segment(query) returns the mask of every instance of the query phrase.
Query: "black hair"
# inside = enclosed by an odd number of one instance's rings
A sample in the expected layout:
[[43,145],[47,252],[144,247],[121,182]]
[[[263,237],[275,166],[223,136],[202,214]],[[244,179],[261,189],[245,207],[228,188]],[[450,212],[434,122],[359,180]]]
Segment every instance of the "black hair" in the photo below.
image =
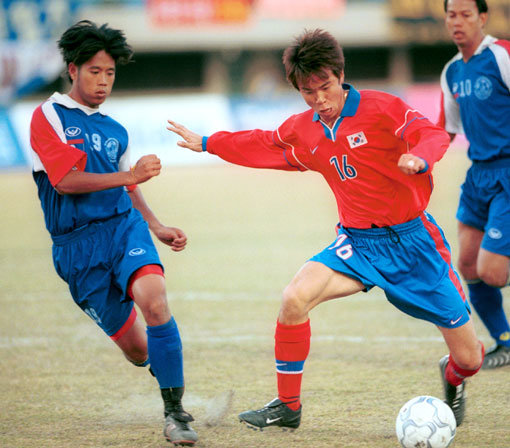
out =
[[[487,13],[488,11],[488,5],[486,1],[487,0],[472,0],[475,2],[479,13]],[[444,11],[447,12],[448,0],[444,0]]]
[[120,30],[113,29],[104,24],[99,27],[94,23],[88,20],[82,20],[65,31],[58,42],[58,46],[65,62],[67,67],[72,61],[78,68],[92,58],[97,53],[103,50],[113,58],[116,64],[126,64],[130,61],[133,54],[133,49],[127,43],[124,33]]
[[344,70],[345,61],[342,49],[336,39],[329,33],[320,29],[306,30],[284,51],[283,60],[288,81],[299,91],[299,85],[307,80],[313,75],[319,76],[320,78],[327,77],[326,70],[330,69],[333,74],[339,78]]

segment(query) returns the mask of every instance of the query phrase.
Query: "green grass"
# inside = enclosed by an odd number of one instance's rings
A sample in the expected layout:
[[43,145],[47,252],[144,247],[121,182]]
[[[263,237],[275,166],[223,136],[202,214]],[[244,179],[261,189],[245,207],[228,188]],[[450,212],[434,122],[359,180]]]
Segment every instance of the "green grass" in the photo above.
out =
[[[413,396],[426,394],[442,396],[437,363],[446,350],[436,327],[401,314],[387,302],[379,290],[323,304],[311,313],[313,339],[303,381],[304,414],[301,427],[294,433],[249,431],[238,423],[236,413],[267,403],[276,393],[273,353],[273,334],[281,291],[304,261],[333,240],[336,210],[332,196],[319,175],[250,170],[221,164],[195,167],[166,167],[161,176],[142,186],[147,200],[163,222],[184,229],[190,242],[185,252],[176,254],[158,244],[165,267],[169,300],[183,336],[187,388],[184,405],[195,415],[200,448],[305,447],[395,448],[394,423],[399,407]],[[143,369],[133,368],[109,339],[73,303],[66,287],[53,270],[50,243],[30,173],[20,172],[0,175],[0,201],[4,210],[0,225],[0,389],[2,393],[0,416],[0,444],[1,448],[136,447],[168,447],[162,436],[162,406],[155,380]],[[459,448],[506,448],[510,446],[510,404],[509,369],[479,373],[468,385],[469,400],[465,423],[459,428],[453,447]],[[456,253],[455,213],[459,189],[467,164],[464,154],[452,152],[436,168],[436,189],[429,209],[442,226]],[[231,390],[235,392],[232,407],[218,427],[204,424],[214,403]],[[479,337],[488,345],[492,341],[475,316]]]

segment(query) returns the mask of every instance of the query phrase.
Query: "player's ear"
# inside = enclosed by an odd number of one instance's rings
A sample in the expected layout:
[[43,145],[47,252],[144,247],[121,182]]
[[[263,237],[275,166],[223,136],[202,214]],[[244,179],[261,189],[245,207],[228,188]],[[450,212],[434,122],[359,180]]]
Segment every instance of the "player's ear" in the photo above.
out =
[[343,70],[342,70],[339,75],[339,83],[342,84],[344,83],[344,77],[345,79],[344,72]]
[[480,15],[480,19],[482,27],[482,29],[485,25],[488,19],[488,13],[484,12],[479,14]]
[[70,77],[73,82],[77,79],[78,71],[78,67],[72,61],[68,66],[68,72]]

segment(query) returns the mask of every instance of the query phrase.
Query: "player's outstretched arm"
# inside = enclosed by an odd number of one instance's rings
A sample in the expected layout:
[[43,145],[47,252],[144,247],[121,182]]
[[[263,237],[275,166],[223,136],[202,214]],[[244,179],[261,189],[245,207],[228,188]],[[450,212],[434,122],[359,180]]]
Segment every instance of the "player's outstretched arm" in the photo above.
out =
[[139,187],[128,193],[134,206],[142,215],[145,220],[148,224],[150,229],[157,238],[166,245],[170,246],[173,251],[180,251],[184,249],[187,242],[187,238],[183,231],[177,228],[163,225],[156,217],[146,202]]
[[168,120],[168,124],[167,129],[173,132],[185,140],[177,142],[178,146],[189,149],[196,152],[202,152],[202,141],[203,137],[196,133],[191,131],[182,125],[173,121]]

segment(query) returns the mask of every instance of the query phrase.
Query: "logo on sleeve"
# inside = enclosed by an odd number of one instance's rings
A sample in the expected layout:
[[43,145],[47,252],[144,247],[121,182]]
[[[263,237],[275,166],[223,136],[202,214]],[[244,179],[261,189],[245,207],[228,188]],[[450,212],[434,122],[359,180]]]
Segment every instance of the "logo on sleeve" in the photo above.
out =
[[73,126],[69,126],[71,127],[67,127],[64,132],[67,137],[74,137],[78,136],[81,132],[81,130],[79,127]]
[[363,145],[367,144],[368,142],[364,133],[364,132],[360,131],[360,132],[347,136],[347,139],[349,143],[350,148],[356,148]]

